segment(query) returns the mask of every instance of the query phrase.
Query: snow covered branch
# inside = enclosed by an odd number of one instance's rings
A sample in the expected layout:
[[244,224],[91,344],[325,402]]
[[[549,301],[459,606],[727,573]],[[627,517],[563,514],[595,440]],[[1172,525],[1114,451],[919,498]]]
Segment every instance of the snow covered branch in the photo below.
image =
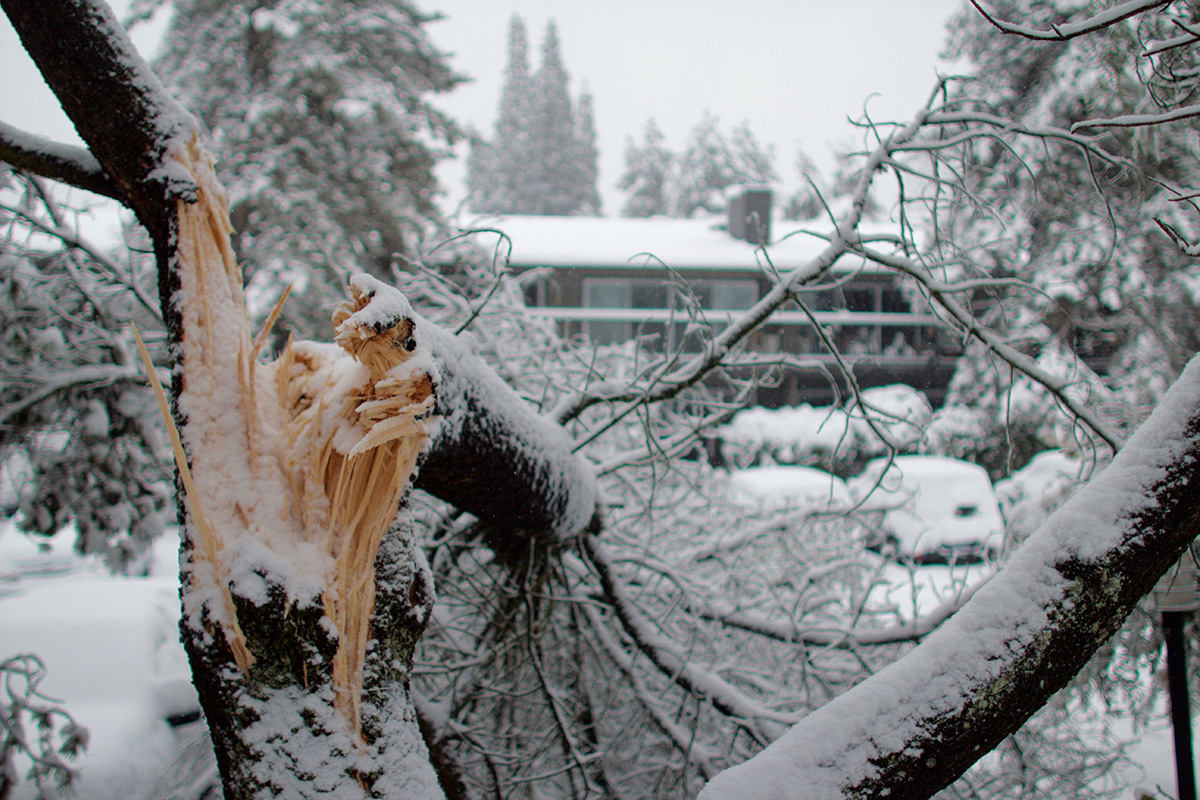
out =
[[861,630],[848,626],[842,629],[819,628],[791,617],[769,616],[754,608],[741,608],[728,601],[697,601],[692,603],[694,612],[700,617],[783,642],[814,646],[840,648],[886,645],[920,640],[936,630],[972,597],[982,584],[975,584],[929,613],[902,624],[875,630]]
[[987,11],[978,0],[970,0],[971,4],[994,26],[1003,32],[1034,40],[1053,41],[1063,41],[1096,32],[1123,20],[1150,10],[1168,5],[1172,0],[1130,0],[1120,3],[1091,17],[1070,24],[1051,24],[1048,29],[1042,29],[1019,25],[1002,20]]
[[1200,457],[1200,363],[1194,360],[1157,410],[1105,470],[1044,524],[958,614],[908,655],[808,717],[756,757],[719,775],[702,791],[701,800],[773,798],[925,798],[935,793],[1015,730],[1077,672],[1200,531],[1200,475],[1193,466]]
[[93,155],[87,150],[54,142],[48,139],[23,132],[0,121],[0,159],[22,170],[105,196],[120,200],[119,192]]
[[1033,360],[1004,341],[996,331],[981,322],[965,305],[954,298],[950,287],[932,280],[928,270],[920,264],[904,257],[882,253],[871,249],[860,247],[855,250],[875,262],[895,269],[915,279],[928,290],[930,296],[966,332],[986,345],[990,351],[1014,368],[1045,388],[1076,418],[1083,422],[1114,451],[1120,447],[1123,437],[1103,421],[1092,409],[1068,392],[1069,382],[1042,369]]
[[[132,208],[152,233],[161,230],[165,237],[170,209],[165,205],[171,198],[191,196],[195,189],[187,176],[161,169],[164,155],[173,144],[196,135],[197,121],[174,101],[142,59],[106,3],[89,0],[2,0],[1,5],[30,55],[115,191],[105,193]],[[65,155],[60,148],[47,148],[34,141],[33,150],[49,151],[50,156]],[[91,163],[70,150],[74,164]]]
[[1108,118],[1099,118],[1083,120],[1072,124],[1072,131],[1090,128],[1127,128],[1155,126],[1186,119],[1190,119],[1200,116],[1200,105],[1194,104],[1154,114],[1141,114],[1125,115]]
[[627,635],[661,672],[689,692],[704,699],[726,715],[736,719],[750,733],[764,743],[776,739],[783,731],[786,724],[795,719],[794,715],[778,712],[763,706],[714,673],[702,670],[655,631],[649,621],[645,619],[627,595],[613,569],[607,547],[594,535],[588,534],[583,539],[588,557],[599,576],[606,600],[611,604]]
[[65,371],[29,376],[29,384],[36,387],[21,398],[6,402],[0,413],[0,426],[8,425],[16,417],[24,411],[56,393],[76,386],[109,384],[119,381],[133,381],[141,379],[141,372],[133,363],[124,365],[111,364],[86,367],[76,367]]
[[481,359],[468,351],[456,337],[430,322],[419,321],[428,334],[432,354],[440,373],[438,408],[442,421],[420,466],[415,485],[479,518],[510,543],[531,534],[562,543],[577,535],[592,523],[598,499],[594,475],[581,457],[572,452],[574,445],[559,426],[539,415]]

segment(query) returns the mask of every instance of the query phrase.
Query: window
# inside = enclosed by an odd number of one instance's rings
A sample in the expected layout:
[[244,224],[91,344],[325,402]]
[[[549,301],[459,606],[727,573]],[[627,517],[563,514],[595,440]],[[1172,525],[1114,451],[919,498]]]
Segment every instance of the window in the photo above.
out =
[[[596,344],[614,344],[637,338],[652,350],[676,349],[682,345],[690,349],[698,349],[702,343],[695,332],[686,333],[686,310],[689,303],[684,293],[665,281],[640,278],[585,278],[583,282],[583,306],[589,309],[612,309],[621,313],[614,313],[612,319],[588,319],[584,325],[584,331]],[[695,280],[687,287],[703,310],[736,311],[750,308],[758,299],[758,282],[750,279]],[[723,326],[725,315],[715,315],[711,322],[714,336]]]

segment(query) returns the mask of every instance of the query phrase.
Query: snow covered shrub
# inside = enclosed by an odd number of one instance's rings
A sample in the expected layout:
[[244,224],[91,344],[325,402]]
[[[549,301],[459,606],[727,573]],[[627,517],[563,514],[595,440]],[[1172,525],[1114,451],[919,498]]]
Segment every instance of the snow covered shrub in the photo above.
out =
[[717,431],[727,460],[739,467],[775,464],[816,467],[844,478],[857,474],[868,461],[893,451],[897,453],[915,452],[921,443],[933,411],[923,393],[910,387],[897,384],[862,391],[860,404],[851,399],[844,407],[814,407],[806,405],[776,409],[750,408],[738,413],[730,423]]
[[1056,420],[1061,414],[1052,395],[1042,386],[1014,373],[1007,365],[998,362],[981,346],[972,344],[959,362],[950,386],[945,406],[935,417],[927,452],[969,460],[985,467],[995,481],[1026,465],[1034,454],[1058,446],[1058,432]]
[[1052,512],[1064,503],[1090,476],[1093,466],[1079,458],[1078,454],[1072,456],[1060,451],[1046,451],[1035,456],[1022,469],[995,485],[996,493],[1005,522],[1006,532],[1009,541],[1015,544],[1021,542],[1042,525]]

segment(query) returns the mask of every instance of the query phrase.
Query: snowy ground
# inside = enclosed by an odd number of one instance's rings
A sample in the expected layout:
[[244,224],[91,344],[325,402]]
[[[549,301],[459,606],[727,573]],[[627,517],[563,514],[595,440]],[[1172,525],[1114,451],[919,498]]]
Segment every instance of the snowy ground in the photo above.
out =
[[[176,783],[192,778],[185,765],[195,764],[206,772],[203,726],[183,649],[178,640],[179,601],[178,597],[177,538],[166,537],[157,545],[148,578],[123,579],[110,576],[102,566],[71,554],[71,532],[66,531],[40,549],[26,537],[13,531],[8,520],[0,522],[0,661],[16,654],[35,653],[43,662],[47,674],[38,691],[61,704],[91,734],[88,748],[77,764],[83,769],[74,796],[91,800],[120,800],[166,796]],[[14,800],[37,796],[32,784],[27,782],[16,789]]]

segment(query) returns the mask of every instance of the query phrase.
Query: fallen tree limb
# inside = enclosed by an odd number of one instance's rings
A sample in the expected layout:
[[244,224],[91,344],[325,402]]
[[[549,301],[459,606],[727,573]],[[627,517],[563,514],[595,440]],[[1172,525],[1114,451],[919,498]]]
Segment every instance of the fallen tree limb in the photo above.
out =
[[959,612],[909,654],[804,719],[756,757],[717,776],[700,795],[702,800],[734,799],[926,798],[943,788],[1023,723],[1078,672],[1200,531],[1200,361],[1194,360],[1154,413],[1124,447],[1111,465],[1054,514]]

